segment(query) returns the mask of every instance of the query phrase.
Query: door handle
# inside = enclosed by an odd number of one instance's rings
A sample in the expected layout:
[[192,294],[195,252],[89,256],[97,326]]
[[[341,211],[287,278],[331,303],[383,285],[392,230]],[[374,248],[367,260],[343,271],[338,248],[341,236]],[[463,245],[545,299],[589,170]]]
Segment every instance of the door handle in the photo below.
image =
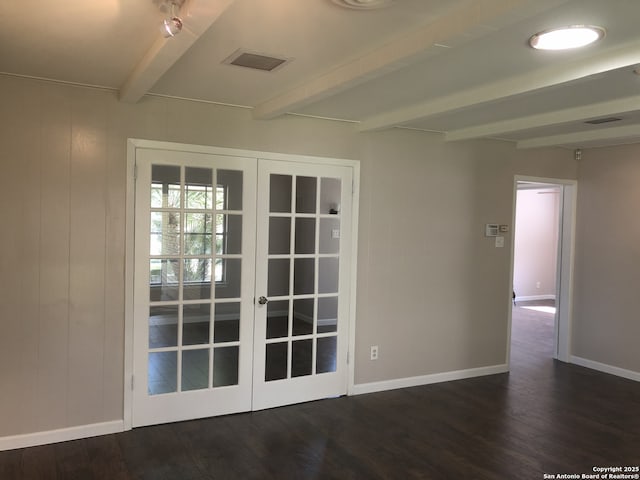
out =
[[268,303],[269,300],[264,296],[260,296],[258,300],[258,302],[260,305],[264,305]]

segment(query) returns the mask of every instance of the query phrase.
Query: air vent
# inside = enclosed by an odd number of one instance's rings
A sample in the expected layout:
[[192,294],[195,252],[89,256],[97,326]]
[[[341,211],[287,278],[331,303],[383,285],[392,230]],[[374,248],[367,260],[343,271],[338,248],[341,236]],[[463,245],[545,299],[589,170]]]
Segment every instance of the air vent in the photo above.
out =
[[282,67],[292,59],[290,59],[243,50],[239,50],[223,61],[223,63],[262,71],[271,72]]
[[362,10],[369,10],[381,8],[386,7],[391,5],[396,0],[330,0],[334,3],[342,7],[351,9]]
[[619,121],[623,120],[621,119],[623,118],[615,117],[604,117],[606,118],[592,119],[594,120],[585,121],[584,123],[593,125],[597,125],[607,123]]

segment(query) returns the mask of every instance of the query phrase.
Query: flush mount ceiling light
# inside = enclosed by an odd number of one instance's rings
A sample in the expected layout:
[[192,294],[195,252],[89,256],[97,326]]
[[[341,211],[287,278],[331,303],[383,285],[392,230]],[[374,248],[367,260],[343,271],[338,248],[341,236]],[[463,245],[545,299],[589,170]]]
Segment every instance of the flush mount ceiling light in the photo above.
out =
[[605,36],[605,29],[597,26],[583,25],[571,25],[564,27],[543,31],[532,36],[529,40],[530,46],[536,49],[547,50],[561,50],[577,48],[585,46],[599,40]]
[[389,6],[396,0],[330,0],[334,3],[342,7],[351,9],[360,10],[370,10],[377,9]]
[[169,38],[174,36],[181,32],[183,24],[181,18],[177,15],[179,15],[179,11],[180,5],[174,2],[172,2],[170,6],[170,13],[169,17],[164,19],[161,25],[161,32],[165,38]]

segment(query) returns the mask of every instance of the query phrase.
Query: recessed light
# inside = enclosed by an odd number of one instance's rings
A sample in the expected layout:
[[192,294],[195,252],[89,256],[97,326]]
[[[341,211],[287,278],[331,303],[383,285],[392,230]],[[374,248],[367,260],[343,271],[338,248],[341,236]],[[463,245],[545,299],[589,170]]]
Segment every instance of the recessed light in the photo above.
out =
[[571,25],[564,27],[543,31],[532,36],[529,40],[529,44],[535,49],[548,50],[562,50],[582,47],[590,44],[604,37],[605,35],[605,29],[597,26],[583,25]]

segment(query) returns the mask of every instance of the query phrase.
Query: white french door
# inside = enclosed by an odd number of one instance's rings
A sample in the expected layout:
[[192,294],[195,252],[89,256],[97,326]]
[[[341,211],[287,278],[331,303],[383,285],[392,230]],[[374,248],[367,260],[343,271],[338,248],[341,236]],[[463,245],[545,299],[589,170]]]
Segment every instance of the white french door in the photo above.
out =
[[351,263],[352,167],[347,167],[146,148],[136,150],[136,166],[133,319],[133,362],[132,427],[260,409],[345,394],[347,385],[347,362]]
[[256,282],[256,296],[253,404],[255,410],[345,394],[347,389],[347,369],[350,268],[350,233],[352,209],[352,168],[345,167],[270,161],[260,161],[258,175],[258,206]]
[[147,149],[137,151],[134,313],[134,379],[132,424],[138,426],[245,411],[251,408],[255,234],[255,159]]

